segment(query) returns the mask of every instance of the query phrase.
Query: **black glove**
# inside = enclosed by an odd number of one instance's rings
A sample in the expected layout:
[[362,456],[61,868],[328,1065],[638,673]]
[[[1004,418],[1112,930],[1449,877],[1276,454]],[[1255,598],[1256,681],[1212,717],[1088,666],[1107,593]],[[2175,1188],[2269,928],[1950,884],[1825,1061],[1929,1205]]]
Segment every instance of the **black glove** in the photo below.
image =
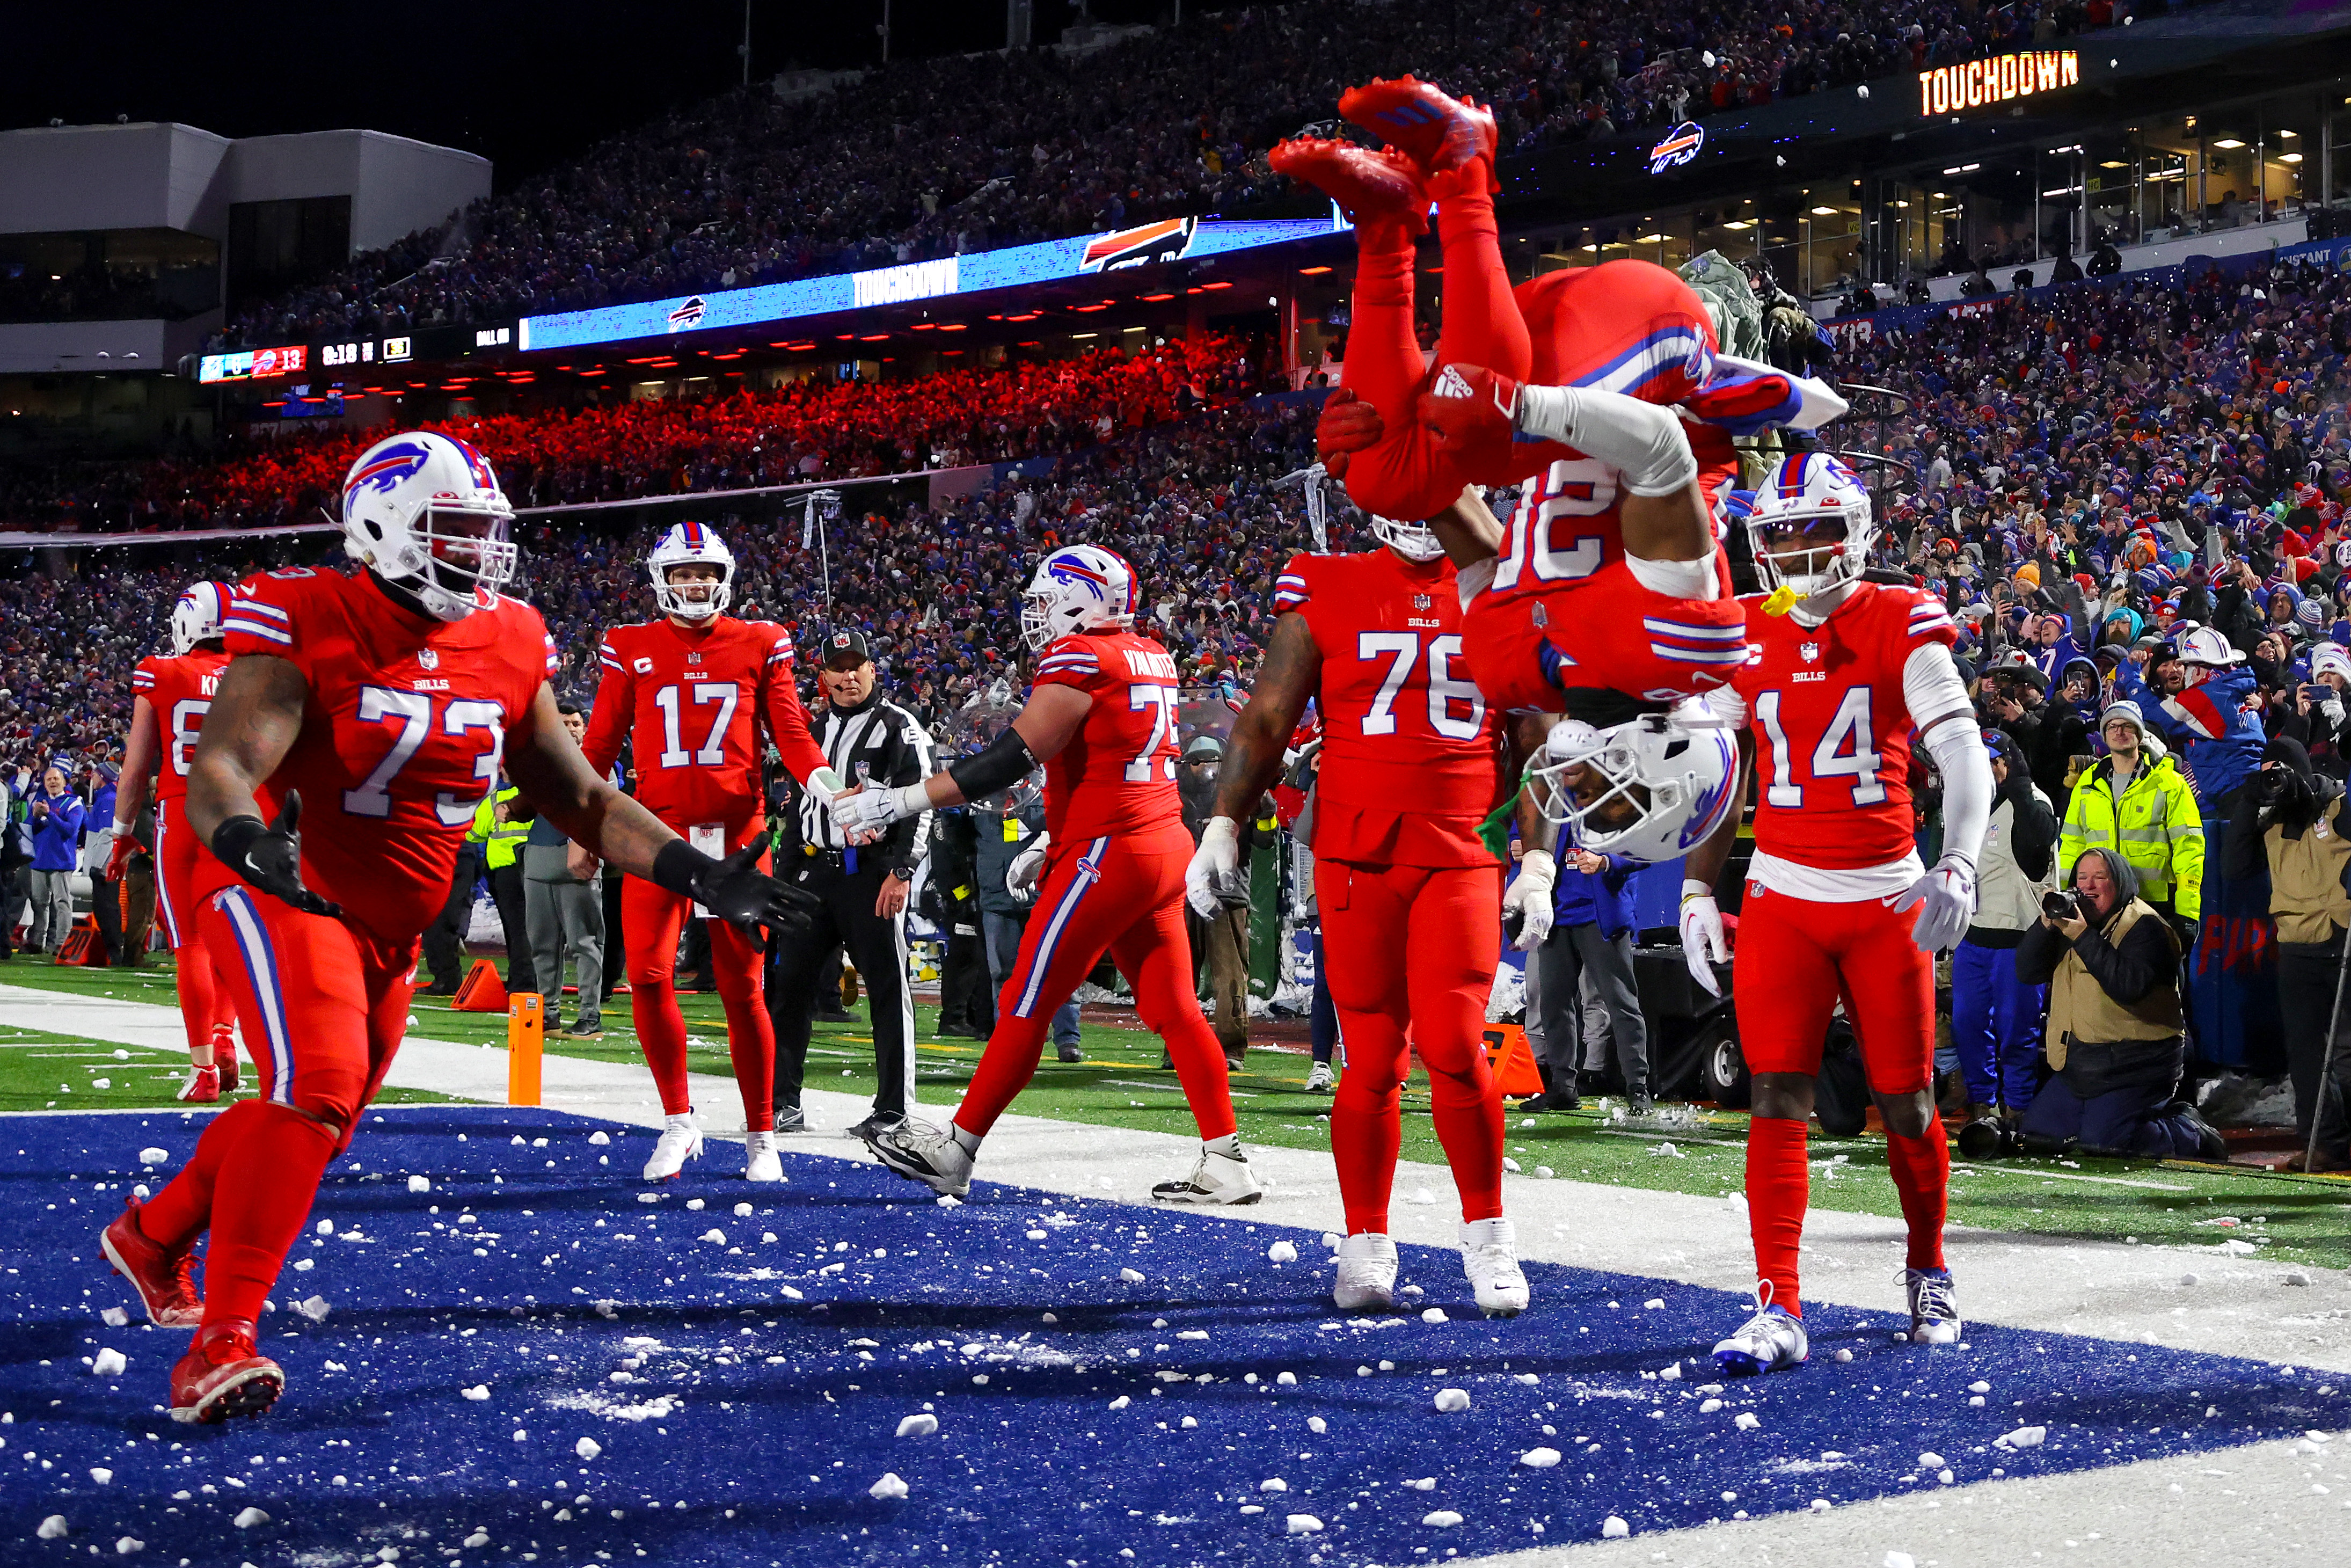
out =
[[298,791],[289,790],[276,822],[265,827],[259,818],[248,815],[235,816],[219,824],[209,842],[214,856],[255,888],[272,894],[300,912],[340,918],[342,908],[309,889],[301,881],[299,836],[297,828],[301,809]]
[[724,861],[714,860],[680,839],[668,842],[656,854],[651,880],[666,890],[692,899],[747,934],[761,926],[777,936],[805,936],[812,930],[812,916],[822,909],[821,901],[803,888],[779,881],[758,870],[758,862],[769,847],[764,840],[753,840]]

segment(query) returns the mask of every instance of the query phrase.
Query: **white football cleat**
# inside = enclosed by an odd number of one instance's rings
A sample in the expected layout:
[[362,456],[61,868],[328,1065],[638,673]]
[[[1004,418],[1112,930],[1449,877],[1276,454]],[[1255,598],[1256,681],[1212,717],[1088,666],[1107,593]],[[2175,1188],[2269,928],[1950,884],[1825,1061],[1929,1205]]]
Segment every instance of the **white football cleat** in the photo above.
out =
[[1759,1296],[1759,1311],[1731,1336],[1717,1343],[1712,1352],[1719,1369],[1725,1374],[1742,1376],[1793,1368],[1808,1358],[1809,1341],[1801,1319],[1775,1303],[1766,1304],[1766,1297]]
[[942,1196],[961,1198],[968,1194],[975,1155],[956,1138],[951,1127],[941,1127],[911,1117],[876,1128],[869,1119],[855,1133],[883,1165],[902,1176],[923,1183]]
[[666,1116],[664,1129],[643,1171],[643,1179],[652,1181],[670,1179],[678,1176],[687,1159],[700,1157],[703,1151],[704,1135],[690,1110],[684,1113]]
[[1333,1298],[1338,1309],[1347,1312],[1385,1311],[1393,1309],[1398,1262],[1397,1250],[1391,1237],[1375,1233],[1358,1233],[1345,1238],[1338,1250]]
[[777,1134],[772,1131],[753,1131],[747,1134],[745,1179],[755,1182],[780,1182],[784,1177],[777,1145]]
[[1499,1217],[1461,1224],[1459,1230],[1465,1271],[1480,1312],[1488,1317],[1510,1317],[1528,1309],[1531,1290],[1515,1251],[1515,1228],[1510,1218]]
[[1958,1343],[1963,1324],[1955,1300],[1953,1280],[1948,1269],[1907,1270],[1905,1276],[1912,1324],[1910,1339],[1913,1343],[1945,1344]]
[[1152,1190],[1153,1200],[1182,1204],[1238,1206],[1254,1204],[1261,1200],[1265,1189],[1254,1174],[1245,1155],[1227,1155],[1203,1146],[1193,1174],[1184,1180],[1156,1184]]
[[1332,1092],[1334,1086],[1334,1075],[1329,1062],[1317,1061],[1312,1064],[1305,1086],[1306,1092],[1319,1093]]

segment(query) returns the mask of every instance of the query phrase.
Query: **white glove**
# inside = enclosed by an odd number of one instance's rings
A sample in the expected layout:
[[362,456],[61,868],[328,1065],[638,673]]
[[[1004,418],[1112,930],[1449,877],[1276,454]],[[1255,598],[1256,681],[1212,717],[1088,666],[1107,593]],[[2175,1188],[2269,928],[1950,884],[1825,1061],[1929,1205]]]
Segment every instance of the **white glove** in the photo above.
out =
[[1040,890],[1039,884],[1050,844],[1050,832],[1040,832],[1009,862],[1006,875],[1006,890],[1016,901],[1023,904],[1033,903]]
[[1204,918],[1216,916],[1225,906],[1219,888],[1231,886],[1237,878],[1238,866],[1238,823],[1231,819],[1217,815],[1208,821],[1186,873],[1186,897],[1193,910]]
[[1692,879],[1685,879],[1679,912],[1679,931],[1687,965],[1694,979],[1710,995],[1719,998],[1722,992],[1712,967],[1715,963],[1729,961],[1729,954],[1721,915],[1709,884]]
[[836,797],[829,804],[835,828],[852,841],[870,841],[859,836],[877,834],[896,821],[927,809],[928,799],[925,785],[920,783],[893,789],[867,787],[855,793]]
[[1889,905],[1897,914],[1917,906],[1919,911],[1914,925],[1914,938],[1921,951],[1931,955],[1955,946],[1966,933],[1975,909],[1975,873],[1973,865],[1961,856],[1946,855]]
[[1519,936],[1512,945],[1519,951],[1531,951],[1542,946],[1551,933],[1555,915],[1552,895],[1556,879],[1555,860],[1550,851],[1534,850],[1524,852],[1518,875],[1503,896],[1502,910],[1505,919],[1515,910],[1522,916]]

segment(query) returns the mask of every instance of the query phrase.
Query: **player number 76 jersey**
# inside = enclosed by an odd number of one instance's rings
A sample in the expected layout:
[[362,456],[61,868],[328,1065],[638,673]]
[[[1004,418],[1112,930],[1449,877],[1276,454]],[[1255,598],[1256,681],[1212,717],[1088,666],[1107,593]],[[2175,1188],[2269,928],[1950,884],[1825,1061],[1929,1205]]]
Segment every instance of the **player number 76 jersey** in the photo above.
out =
[[1814,626],[1762,612],[1761,597],[1745,599],[1754,654],[1732,681],[1756,734],[1759,797],[1755,840],[1759,852],[1808,867],[1836,871],[1884,867],[1916,852],[1915,822],[1908,776],[1915,727],[1905,688],[1905,670],[1918,648],[1954,643],[1957,632],[1940,601],[1920,591],[1864,582],[1823,622]]

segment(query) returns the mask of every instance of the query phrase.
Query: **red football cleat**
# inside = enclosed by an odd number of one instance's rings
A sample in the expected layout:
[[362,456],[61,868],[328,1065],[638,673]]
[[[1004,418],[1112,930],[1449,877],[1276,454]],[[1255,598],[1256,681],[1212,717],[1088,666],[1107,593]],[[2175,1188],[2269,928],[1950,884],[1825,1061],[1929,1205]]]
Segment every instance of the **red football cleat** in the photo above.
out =
[[221,1085],[216,1069],[210,1065],[192,1065],[175,1097],[179,1102],[192,1103],[215,1103],[221,1097]]
[[185,1248],[172,1252],[145,1236],[136,1218],[141,1201],[134,1197],[126,1200],[125,1210],[101,1233],[100,1249],[116,1272],[129,1280],[141,1298],[151,1321],[162,1327],[193,1327],[202,1321],[203,1302],[194,1284],[193,1249]]
[[214,1063],[218,1075],[220,1087],[225,1095],[236,1090],[239,1076],[237,1057],[234,1030],[228,1026],[216,1026],[213,1040]]
[[1280,142],[1268,156],[1270,166],[1277,172],[1330,195],[1360,228],[1368,220],[1389,218],[1401,222],[1414,236],[1426,232],[1428,201],[1411,160],[1392,149],[1370,150],[1350,142],[1315,138],[1296,138]]
[[1490,175],[1498,142],[1496,124],[1491,112],[1471,100],[1456,99],[1435,86],[1407,75],[1395,80],[1379,79],[1344,93],[1340,101],[1340,112],[1345,120],[1407,154],[1425,179],[1461,170],[1483,157],[1489,185],[1498,189]]
[[253,1322],[225,1319],[200,1331],[186,1354],[175,1365],[172,1374],[171,1415],[177,1421],[213,1425],[237,1416],[258,1416],[266,1412],[283,1391],[286,1377],[281,1366],[256,1350]]

